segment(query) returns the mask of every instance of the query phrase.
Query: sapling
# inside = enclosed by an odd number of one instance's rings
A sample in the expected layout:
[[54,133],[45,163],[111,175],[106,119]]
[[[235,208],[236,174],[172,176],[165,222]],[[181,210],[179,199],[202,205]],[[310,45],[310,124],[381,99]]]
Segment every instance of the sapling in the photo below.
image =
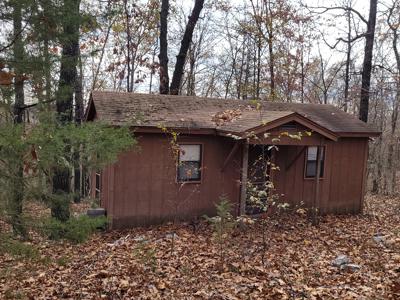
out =
[[236,225],[235,219],[233,217],[231,213],[232,209],[232,205],[228,198],[224,196],[219,197],[220,202],[215,205],[217,213],[217,216],[211,218],[207,217],[205,218],[209,221],[213,228],[213,237],[218,246],[219,257],[220,261],[220,268],[222,271],[225,261],[225,254],[226,244],[232,232]]

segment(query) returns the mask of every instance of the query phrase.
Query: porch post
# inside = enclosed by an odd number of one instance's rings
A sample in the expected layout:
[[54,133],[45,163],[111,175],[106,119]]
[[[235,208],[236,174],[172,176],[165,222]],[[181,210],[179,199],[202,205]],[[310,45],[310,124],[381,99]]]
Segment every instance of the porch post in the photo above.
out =
[[317,147],[317,164],[316,168],[315,185],[315,192],[313,204],[312,223],[313,225],[317,225],[319,222],[318,216],[319,216],[319,206],[320,200],[319,202],[320,192],[320,179],[321,159],[321,154],[322,150],[323,138],[320,140],[320,144]]
[[245,209],[247,194],[247,189],[248,169],[248,155],[249,145],[247,139],[243,144],[242,152],[242,156],[241,177],[241,184],[240,203],[239,212],[240,216],[245,214]]

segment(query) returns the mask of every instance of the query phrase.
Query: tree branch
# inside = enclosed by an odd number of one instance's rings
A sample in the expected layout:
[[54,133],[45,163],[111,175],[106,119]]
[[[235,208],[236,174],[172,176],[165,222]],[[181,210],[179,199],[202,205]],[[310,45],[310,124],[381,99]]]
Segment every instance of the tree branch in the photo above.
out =
[[365,24],[368,24],[368,20],[363,17],[360,12],[351,7],[343,7],[339,6],[333,7],[311,7],[307,6],[307,8],[312,9],[323,9],[323,11],[319,12],[318,13],[318,14],[322,14],[328,12],[326,11],[337,10],[350,11],[357,15]]

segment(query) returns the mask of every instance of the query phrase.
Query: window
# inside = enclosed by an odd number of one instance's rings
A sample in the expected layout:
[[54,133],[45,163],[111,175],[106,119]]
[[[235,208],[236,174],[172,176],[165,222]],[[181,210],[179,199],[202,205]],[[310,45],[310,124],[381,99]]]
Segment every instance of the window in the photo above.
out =
[[179,182],[201,181],[201,159],[202,145],[196,144],[179,144],[180,149],[179,156],[179,162],[177,170],[177,178]]
[[[317,147],[315,146],[310,146],[307,148],[306,159],[306,164],[305,177],[308,178],[312,178],[316,176],[317,162]],[[320,161],[321,161],[320,167],[320,171],[319,176],[323,178],[324,168],[324,164],[325,148],[321,147]]]
[[95,198],[99,199],[100,198],[101,184],[101,174],[96,172],[95,177]]
[[296,130],[297,128],[297,123],[293,122],[289,122],[289,123],[284,124],[281,126],[281,130]]

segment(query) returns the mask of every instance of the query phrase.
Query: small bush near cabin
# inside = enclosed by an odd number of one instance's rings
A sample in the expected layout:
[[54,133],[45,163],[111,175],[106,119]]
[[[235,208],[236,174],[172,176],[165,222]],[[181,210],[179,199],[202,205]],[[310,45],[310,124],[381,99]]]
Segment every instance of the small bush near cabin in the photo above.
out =
[[213,236],[215,241],[218,246],[219,250],[220,262],[220,267],[222,270],[225,260],[225,252],[226,244],[232,232],[236,225],[235,219],[231,213],[232,209],[232,205],[230,201],[224,196],[220,196],[219,200],[220,202],[215,205],[217,213],[217,216],[210,218],[205,216],[206,220],[212,225],[214,233]]
[[66,222],[61,222],[54,218],[50,218],[45,220],[43,226],[43,232],[47,237],[51,239],[56,240],[64,239],[74,243],[81,243],[85,241],[95,232],[100,229],[105,230],[107,223],[107,217],[100,217],[92,218],[85,215],[76,217],[72,217]]
[[156,249],[149,246],[144,242],[140,242],[134,250],[133,253],[134,257],[136,257],[142,264],[144,266],[154,272],[156,271],[157,265]]
[[0,254],[8,254],[13,256],[22,258],[27,259],[37,259],[39,256],[39,251],[34,247],[31,244],[25,243],[16,239],[10,235],[6,234],[1,234],[0,237]]

